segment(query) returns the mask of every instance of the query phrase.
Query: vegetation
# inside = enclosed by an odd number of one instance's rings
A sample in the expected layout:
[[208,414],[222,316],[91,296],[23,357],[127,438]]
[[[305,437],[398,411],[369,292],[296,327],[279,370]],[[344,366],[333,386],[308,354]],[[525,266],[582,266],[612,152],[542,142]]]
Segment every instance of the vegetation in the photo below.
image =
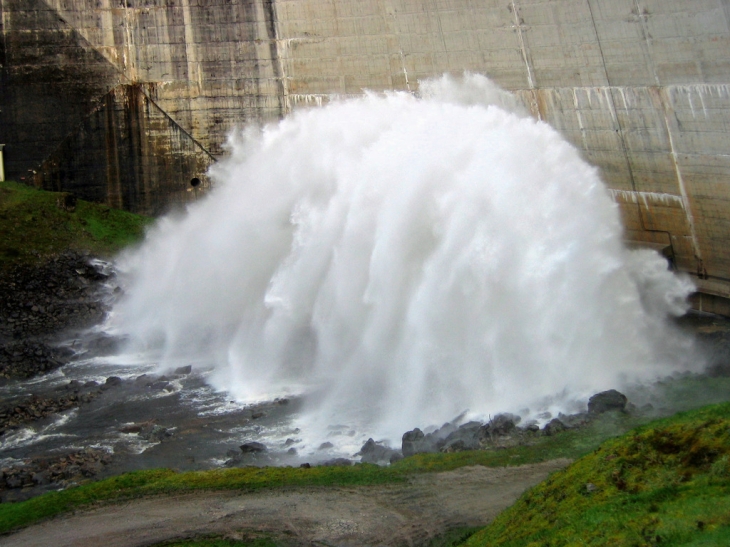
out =
[[620,438],[607,441],[598,449],[529,491],[515,504],[501,515],[488,527],[474,535],[463,546],[482,546],[619,545],[623,546],[730,545],[730,402],[677,415],[637,429]]
[[145,228],[152,222],[149,218],[81,200],[76,201],[75,206],[64,206],[67,194],[43,191],[24,185],[12,182],[0,182],[0,266],[13,262],[34,262],[45,256],[70,250],[91,252],[100,256],[107,256],[115,253],[125,246],[141,239]]

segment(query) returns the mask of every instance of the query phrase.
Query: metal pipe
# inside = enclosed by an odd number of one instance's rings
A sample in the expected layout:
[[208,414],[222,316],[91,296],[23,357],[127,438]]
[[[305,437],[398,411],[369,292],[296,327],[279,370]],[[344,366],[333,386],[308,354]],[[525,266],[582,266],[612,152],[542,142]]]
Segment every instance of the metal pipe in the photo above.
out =
[[4,144],[0,144],[0,182],[6,181],[5,180],[4,164],[3,153],[3,149],[5,145]]

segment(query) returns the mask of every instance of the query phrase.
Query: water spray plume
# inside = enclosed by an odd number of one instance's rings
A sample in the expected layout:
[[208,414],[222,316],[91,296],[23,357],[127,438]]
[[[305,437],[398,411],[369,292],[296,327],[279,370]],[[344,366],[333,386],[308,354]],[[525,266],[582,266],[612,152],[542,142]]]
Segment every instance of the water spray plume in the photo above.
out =
[[551,395],[578,401],[597,391],[685,369],[689,341],[669,330],[666,318],[684,313],[692,283],[667,271],[667,262],[654,252],[625,250],[619,212],[595,170],[549,126],[525,115],[512,97],[479,75],[422,82],[420,99],[407,93],[373,94],[295,113],[277,124],[232,135],[229,156],[210,171],[217,188],[180,218],[161,218],[142,247],[118,261],[127,283],[126,296],[113,308],[112,323],[138,346],[157,351],[162,368],[194,362],[212,367],[211,383],[241,400],[259,400],[289,393],[302,393],[306,401],[301,421],[315,431],[336,423],[355,424],[363,434],[395,440],[412,427],[443,423],[467,409],[474,417],[535,407]]

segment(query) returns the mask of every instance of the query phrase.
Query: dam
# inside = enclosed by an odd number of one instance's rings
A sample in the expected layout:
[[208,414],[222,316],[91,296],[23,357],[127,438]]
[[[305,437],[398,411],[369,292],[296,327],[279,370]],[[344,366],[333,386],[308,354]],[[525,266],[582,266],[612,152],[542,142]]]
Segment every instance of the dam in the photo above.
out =
[[690,274],[699,291],[692,303],[701,310],[730,315],[730,171],[730,0],[724,0],[204,0],[0,0],[0,134],[7,178],[142,213],[157,214],[195,198],[210,186],[205,170],[226,152],[226,139],[232,128],[278,120],[297,109],[323,105],[334,99],[361,95],[364,90],[418,92],[418,81],[443,74],[480,73],[515,94],[533,116],[552,125],[599,170],[621,212],[628,244],[659,249],[678,271]]

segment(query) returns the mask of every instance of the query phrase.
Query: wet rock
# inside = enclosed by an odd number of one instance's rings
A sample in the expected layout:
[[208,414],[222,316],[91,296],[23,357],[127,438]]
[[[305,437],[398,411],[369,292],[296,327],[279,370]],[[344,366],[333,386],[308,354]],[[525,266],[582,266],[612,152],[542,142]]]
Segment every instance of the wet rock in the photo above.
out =
[[326,450],[334,447],[333,443],[329,442],[324,442],[319,446],[318,450]]
[[505,436],[511,434],[515,429],[517,425],[520,421],[520,417],[509,413],[495,415],[487,424],[485,424],[482,428],[483,437]]
[[41,397],[33,395],[19,400],[0,408],[0,436],[9,430],[15,429],[25,424],[77,407],[82,404],[90,402],[98,396],[101,391],[95,390],[83,392],[78,389],[72,394],[56,397]]
[[158,381],[148,384],[150,389],[160,391],[172,391],[173,387],[171,386],[170,382],[164,380]]
[[593,395],[588,402],[588,411],[592,414],[599,414],[611,411],[625,411],[628,400],[626,396],[614,389],[613,389]]
[[369,438],[356,455],[360,455],[362,463],[384,464],[390,462],[391,458],[396,451],[380,442],[376,442],[371,438]]
[[[25,343],[43,343],[42,338],[51,338],[61,331],[87,327],[99,321],[107,310],[100,301],[102,292],[101,280],[108,277],[91,264],[91,258],[82,254],[69,252],[47,258],[40,264],[18,264],[0,268],[0,346],[17,339]],[[56,363],[49,363],[46,353],[20,354],[13,362],[15,366],[7,366],[8,360],[3,358],[5,352],[0,351],[0,376],[8,378],[24,378],[45,373],[64,364],[63,359]]]
[[485,434],[483,428],[485,427],[479,422],[470,422],[461,426],[452,432],[444,439],[438,443],[439,448],[441,452],[454,452],[468,450],[473,450],[481,448],[481,440]]
[[567,428],[563,422],[556,418],[554,418],[544,426],[543,430],[543,434],[547,436],[551,436],[555,434],[566,430]]
[[245,454],[258,453],[266,452],[267,448],[264,444],[257,442],[250,442],[242,445],[240,447],[241,452]]
[[256,411],[251,414],[251,418],[254,419],[258,419],[264,417],[266,414],[262,411]]
[[402,453],[404,457],[407,457],[419,453],[438,452],[437,439],[432,435],[426,435],[418,428],[415,429],[405,433],[402,438]]
[[320,464],[322,466],[351,466],[355,463],[349,459],[343,458],[335,458],[326,461]]
[[56,348],[42,342],[31,340],[21,340],[0,344],[0,377],[23,379],[50,372],[66,364],[71,353],[67,348]]
[[113,387],[121,385],[123,381],[120,377],[112,376],[107,378],[104,385],[108,387]]
[[187,375],[191,373],[192,371],[192,366],[190,365],[186,365],[188,366],[179,367],[174,370],[175,375]]
[[388,463],[393,464],[403,459],[404,455],[399,452],[393,452]]
[[150,442],[160,442],[172,436],[172,433],[169,429],[156,424],[144,424],[138,433],[139,437]]
[[104,467],[112,462],[112,456],[103,450],[91,449],[85,449],[63,455],[31,459],[19,464],[3,468],[0,474],[0,491],[32,487],[66,486],[72,481],[78,481],[95,476],[102,472]]

